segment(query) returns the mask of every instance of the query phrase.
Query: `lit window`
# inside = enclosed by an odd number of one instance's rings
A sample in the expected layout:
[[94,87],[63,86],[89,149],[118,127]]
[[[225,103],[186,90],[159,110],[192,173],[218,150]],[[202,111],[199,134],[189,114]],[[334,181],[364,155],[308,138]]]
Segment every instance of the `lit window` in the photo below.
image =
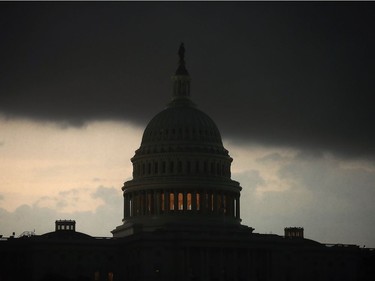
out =
[[187,210],[191,210],[192,208],[192,199],[191,201],[192,198],[191,193],[188,193],[187,196]]
[[178,210],[183,210],[183,195],[182,193],[178,193]]
[[198,192],[196,195],[196,209],[199,210],[200,210],[200,195]]
[[148,213],[152,213],[153,209],[153,197],[151,193],[148,193],[147,196],[147,209]]
[[174,210],[174,193],[170,193],[169,200],[170,198],[169,203],[169,208],[170,210]]

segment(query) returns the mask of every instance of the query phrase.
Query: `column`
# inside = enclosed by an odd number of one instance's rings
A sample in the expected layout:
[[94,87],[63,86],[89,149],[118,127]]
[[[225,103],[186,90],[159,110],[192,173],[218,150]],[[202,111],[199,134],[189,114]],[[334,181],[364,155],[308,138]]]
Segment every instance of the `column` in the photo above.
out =
[[212,213],[212,196],[211,192],[207,191],[205,191],[204,196],[204,211],[207,213]]
[[135,192],[133,192],[132,195],[132,215],[133,217],[137,215],[136,211],[137,205],[137,196]]
[[178,192],[174,191],[174,211],[178,211]]
[[196,202],[197,198],[196,200],[197,193],[198,192],[194,191],[190,194],[192,195],[191,201],[192,199],[192,211],[197,211],[197,206]]
[[139,207],[140,211],[140,215],[144,215],[145,213],[145,194],[142,190],[142,192],[140,192],[139,196],[140,200],[138,201],[140,201],[140,205]]
[[186,212],[187,210],[187,192],[185,191],[183,191],[183,211]]
[[161,200],[160,195],[160,191],[156,190],[153,191],[154,208],[154,213],[155,215],[159,215],[160,213],[160,202]]
[[123,221],[127,218],[128,214],[127,209],[128,207],[127,196],[128,198],[127,194],[124,193],[123,195],[124,199],[124,210],[123,217]]
[[170,210],[170,205],[169,207],[170,201],[170,194],[169,196],[170,192],[165,190],[164,191],[164,204],[165,202],[164,208],[165,206],[164,210],[167,212],[171,211]]
[[239,219],[240,219],[240,203],[239,196],[236,196],[236,218]]
[[218,194],[215,192],[211,193],[213,194],[213,211],[214,213],[218,213]]
[[234,202],[233,198],[234,199],[232,194],[228,194],[227,197],[227,215],[231,217],[235,216],[234,215],[233,213],[234,211]]

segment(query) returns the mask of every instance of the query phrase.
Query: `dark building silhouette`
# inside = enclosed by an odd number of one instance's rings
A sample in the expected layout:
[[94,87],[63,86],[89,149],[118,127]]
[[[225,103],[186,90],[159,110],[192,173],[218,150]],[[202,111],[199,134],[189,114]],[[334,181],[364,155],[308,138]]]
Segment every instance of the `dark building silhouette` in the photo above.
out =
[[241,186],[231,178],[231,157],[223,145],[219,130],[211,118],[197,108],[190,98],[190,77],[185,65],[185,50],[182,44],[179,50],[179,66],[173,78],[173,93],[171,102],[149,122],[144,132],[140,147],[131,160],[133,165],[133,179],[126,182],[122,188],[124,201],[123,222],[112,231],[113,238],[92,237],[76,231],[75,221],[65,220],[56,221],[55,231],[38,236],[28,233],[18,238],[12,237],[0,240],[0,281],[11,280],[124,280],[128,281],[159,280],[198,280],[202,281],[253,280],[265,281],[278,280],[374,280],[375,255],[373,249],[361,248],[355,245],[326,245],[304,238],[304,229],[299,227],[286,227],[284,236],[254,233],[254,229],[241,224],[240,211],[240,196]]

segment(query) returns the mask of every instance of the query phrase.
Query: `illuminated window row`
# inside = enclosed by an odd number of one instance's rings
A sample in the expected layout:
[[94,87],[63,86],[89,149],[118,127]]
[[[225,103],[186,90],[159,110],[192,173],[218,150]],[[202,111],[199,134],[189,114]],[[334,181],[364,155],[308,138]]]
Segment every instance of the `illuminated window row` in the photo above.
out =
[[154,190],[150,191],[127,193],[124,196],[124,219],[136,216],[158,215],[176,212],[192,212],[192,211],[204,213],[219,214],[236,218],[239,218],[239,195],[231,193],[213,191],[201,192],[175,192],[171,190]]

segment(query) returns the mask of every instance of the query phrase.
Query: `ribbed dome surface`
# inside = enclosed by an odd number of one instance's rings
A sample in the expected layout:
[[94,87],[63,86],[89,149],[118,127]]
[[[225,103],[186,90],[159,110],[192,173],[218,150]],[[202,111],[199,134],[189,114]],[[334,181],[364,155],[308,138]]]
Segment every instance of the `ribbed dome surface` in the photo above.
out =
[[216,125],[208,115],[197,109],[189,99],[178,99],[171,102],[167,108],[155,116],[149,123],[144,132],[142,140],[141,146],[147,146],[155,144],[170,143],[196,143],[205,144],[222,147],[222,141],[220,133]]

